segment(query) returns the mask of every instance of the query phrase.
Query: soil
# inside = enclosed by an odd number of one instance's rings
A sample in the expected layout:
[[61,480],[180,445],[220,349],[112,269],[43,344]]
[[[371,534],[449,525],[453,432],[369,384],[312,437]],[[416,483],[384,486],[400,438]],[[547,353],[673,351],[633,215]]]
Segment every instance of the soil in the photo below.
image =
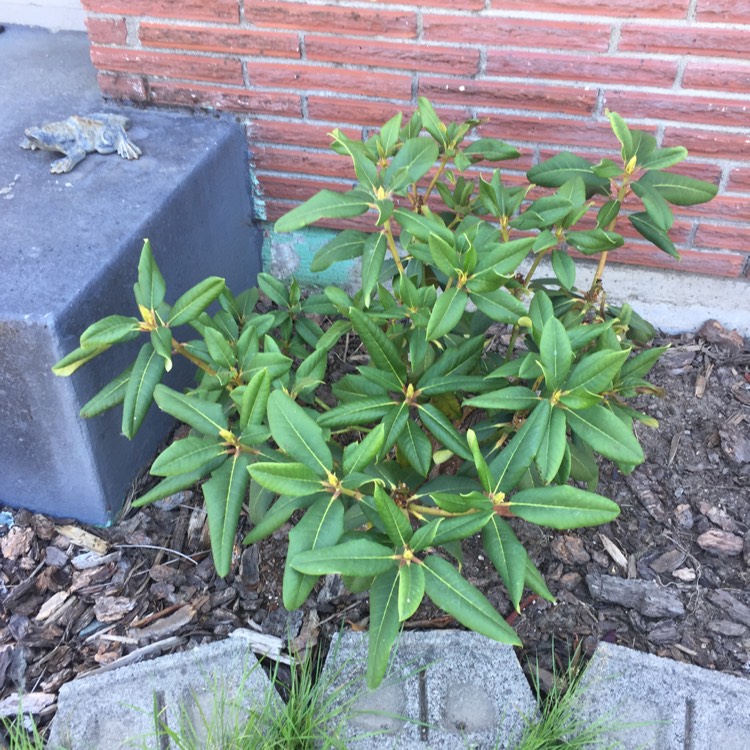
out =
[[[521,523],[515,528],[557,599],[554,605],[532,595],[523,601],[521,614],[513,613],[497,574],[473,539],[465,544],[465,574],[514,625],[525,645],[518,655],[527,671],[539,669],[543,684],[549,684],[555,668],[578,646],[589,655],[601,639],[700,666],[750,678],[750,349],[740,337],[711,322],[697,335],[659,338],[654,344],[672,344],[649,378],[666,392],[662,399],[644,398],[636,405],[659,419],[659,429],[636,426],[647,460],[626,477],[604,461],[597,491],[619,503],[622,515],[606,526],[560,533]],[[324,647],[343,622],[354,628],[367,628],[367,597],[347,594],[336,577],[327,577],[299,612],[286,613],[280,595],[287,526],[262,543],[244,549],[239,543],[247,528],[240,528],[232,572],[225,580],[215,577],[199,488],[138,511],[127,505],[119,523],[111,528],[94,528],[7,508],[0,516],[0,715],[14,713],[13,698],[22,689],[42,726],[53,716],[59,686],[78,675],[225,637],[239,627],[280,638],[297,636],[292,648]],[[406,627],[422,629],[458,626],[426,601]]]

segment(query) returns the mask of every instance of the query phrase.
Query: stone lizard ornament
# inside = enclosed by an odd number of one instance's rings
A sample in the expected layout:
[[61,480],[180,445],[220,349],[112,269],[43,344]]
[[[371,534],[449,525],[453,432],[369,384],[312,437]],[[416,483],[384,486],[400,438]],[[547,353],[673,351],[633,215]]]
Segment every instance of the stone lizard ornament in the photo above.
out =
[[94,113],[84,116],[74,115],[62,121],[47,123],[38,127],[31,127],[25,130],[25,138],[20,144],[22,148],[33,150],[42,150],[62,153],[66,156],[52,163],[50,172],[54,174],[69,173],[88,153],[97,152],[103,154],[118,153],[121,157],[129,160],[138,158],[142,152],[129,138],[126,132],[130,125],[129,119],[121,115],[101,113]]

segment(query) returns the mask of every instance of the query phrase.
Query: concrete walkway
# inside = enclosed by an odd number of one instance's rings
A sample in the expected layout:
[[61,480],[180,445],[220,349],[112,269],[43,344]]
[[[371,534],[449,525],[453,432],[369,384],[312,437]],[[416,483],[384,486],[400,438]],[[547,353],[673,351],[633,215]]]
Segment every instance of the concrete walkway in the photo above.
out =
[[[365,690],[366,633],[347,632],[332,644],[323,674],[333,678],[334,704],[350,703],[344,735],[351,750],[459,750],[466,748],[505,750],[516,748],[526,723],[539,717],[534,697],[512,648],[473,633],[460,631],[404,632],[392,659],[389,673],[377,691]],[[58,710],[52,726],[49,750],[124,750],[128,748],[173,748],[167,739],[154,740],[154,713],[164,725],[179,731],[194,730],[200,747],[212,748],[220,726],[235,727],[252,710],[269,702],[278,707],[278,695],[242,638],[232,638],[203,647],[75,680],[60,690]],[[750,681],[603,643],[598,649],[586,673],[580,695],[580,714],[590,723],[600,719],[608,729],[602,736],[603,746],[634,750],[747,750],[750,746]]]

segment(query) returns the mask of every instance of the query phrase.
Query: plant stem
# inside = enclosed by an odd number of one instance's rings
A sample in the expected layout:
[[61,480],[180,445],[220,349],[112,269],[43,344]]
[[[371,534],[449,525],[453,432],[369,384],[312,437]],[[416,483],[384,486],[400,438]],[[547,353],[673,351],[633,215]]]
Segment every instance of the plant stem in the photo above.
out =
[[428,187],[422,199],[422,204],[425,205],[431,193],[449,162],[449,157],[444,153],[439,167]]
[[172,341],[172,346],[175,352],[185,357],[200,369],[211,376],[217,376],[216,372],[204,362],[194,355],[189,352],[185,347],[173,338]]
[[404,274],[405,270],[399,256],[391,228],[390,219],[385,222],[384,229],[389,250],[396,264],[399,274]]
[[[609,251],[603,251],[600,256],[596,271],[590,287],[590,293],[594,292],[597,286],[601,284],[601,281],[608,257]],[[622,203],[630,191],[628,178],[625,177],[617,192],[616,200]],[[610,222],[605,231],[609,232],[614,231],[619,217],[619,212]]]

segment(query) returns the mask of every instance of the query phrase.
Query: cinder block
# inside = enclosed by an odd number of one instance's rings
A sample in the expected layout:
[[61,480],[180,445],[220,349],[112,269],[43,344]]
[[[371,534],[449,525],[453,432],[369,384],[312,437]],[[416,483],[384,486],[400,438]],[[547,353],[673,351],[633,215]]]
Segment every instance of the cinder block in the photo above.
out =
[[612,728],[603,737],[619,741],[623,750],[745,750],[750,747],[750,680],[719,673],[603,642],[598,646],[582,682],[579,709],[583,719],[601,720]]
[[352,750],[375,750],[417,748],[428,750],[454,750],[458,748],[513,748],[518,741],[527,722],[538,717],[536,702],[512,648],[472,632],[458,631],[403,632],[392,657],[389,671],[382,685],[374,691],[367,690],[365,684],[367,649],[367,633],[348,632],[337,638],[331,646],[325,668],[326,673],[337,675],[336,686],[346,685],[340,700],[355,696],[345,735]]
[[250,711],[262,708],[267,700],[281,708],[280,698],[246,642],[239,638],[231,638],[201,647],[72,681],[62,686],[58,700],[58,710],[52,724],[48,747],[52,750],[118,750],[141,748],[164,750],[174,747],[165,737],[158,741],[155,730],[155,712],[170,729],[186,734],[193,732],[195,747],[219,747],[217,740],[223,730],[230,737],[233,729],[244,726]]
[[[55,377],[49,368],[77,345],[80,333],[93,321],[110,314],[138,314],[131,294],[143,239],[149,237],[173,300],[197,281],[209,275],[223,276],[237,293],[253,284],[260,264],[261,235],[253,225],[245,138],[239,124],[216,119],[161,111],[124,110],[133,123],[129,134],[144,153],[136,162],[111,155],[90,154],[68,174],[54,175],[48,171],[56,155],[19,148],[26,127],[97,111],[116,111],[115,107],[101,103],[84,33],[7,27],[0,45],[0,101],[14,103],[4,108],[0,123],[0,207],[3,230],[0,264],[0,503],[103,525],[113,521],[136,474],[149,462],[172,423],[153,407],[134,442],[120,435],[120,411],[114,410],[91,420],[79,419],[79,408],[133,359],[141,342],[111,349],[67,379]],[[188,383],[189,369],[176,367],[168,382],[177,389]]]

